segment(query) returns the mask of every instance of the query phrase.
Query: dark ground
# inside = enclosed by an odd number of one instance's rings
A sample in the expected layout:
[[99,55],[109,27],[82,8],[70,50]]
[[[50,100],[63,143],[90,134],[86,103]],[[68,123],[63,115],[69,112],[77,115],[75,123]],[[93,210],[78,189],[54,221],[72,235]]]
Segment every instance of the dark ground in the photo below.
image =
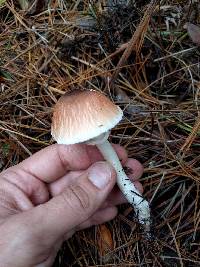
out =
[[[139,227],[133,219],[133,211],[129,205],[124,205],[119,208],[119,216],[108,224],[81,232],[65,243],[55,262],[55,267],[82,266],[200,266],[199,232],[200,228],[199,190],[200,182],[199,168],[200,152],[200,114],[199,110],[200,82],[199,60],[200,56],[200,5],[198,1],[164,0],[156,3],[152,13],[144,15],[149,1],[85,1],[75,1],[53,0],[48,5],[38,4],[28,11],[22,10],[18,3],[9,1],[0,5],[0,42],[1,46],[0,65],[0,164],[1,170],[17,163],[28,156],[53,142],[50,131],[52,108],[56,101],[64,92],[77,89],[94,89],[103,91],[124,109],[124,119],[112,132],[111,141],[125,146],[129,152],[129,157],[134,157],[143,163],[145,172],[141,181],[145,189],[145,196],[151,203],[154,225],[155,240],[149,243],[145,240]],[[119,61],[123,53],[129,49],[131,54],[119,65]],[[138,35],[132,38],[137,28]]]

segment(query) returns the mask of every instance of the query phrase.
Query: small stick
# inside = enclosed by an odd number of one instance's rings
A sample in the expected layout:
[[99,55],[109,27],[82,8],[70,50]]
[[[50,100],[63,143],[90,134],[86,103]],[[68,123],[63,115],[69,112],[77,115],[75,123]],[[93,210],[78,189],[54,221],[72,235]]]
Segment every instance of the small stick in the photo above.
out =
[[157,0],[152,0],[147,9],[140,23],[136,29],[136,31],[135,31],[124,52],[117,65],[116,69],[113,74],[110,80],[110,88],[111,88],[121,69],[125,64],[131,53],[134,49],[134,47],[138,47],[140,49],[143,42],[145,33],[147,30],[148,25],[150,20],[150,18],[156,6],[156,4]]

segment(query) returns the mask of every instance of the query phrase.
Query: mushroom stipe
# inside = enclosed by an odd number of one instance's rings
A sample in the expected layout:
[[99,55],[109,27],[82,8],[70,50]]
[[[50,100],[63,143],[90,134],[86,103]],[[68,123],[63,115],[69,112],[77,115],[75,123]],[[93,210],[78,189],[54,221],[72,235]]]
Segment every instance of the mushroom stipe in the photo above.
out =
[[59,144],[69,144],[84,143],[97,146],[106,161],[107,161],[113,166],[117,174],[117,183],[120,189],[123,193],[128,201],[134,208],[137,217],[140,224],[143,226],[147,236],[150,235],[151,221],[149,204],[138,191],[133,183],[129,179],[124,171],[120,161],[114,149],[108,140],[109,132],[123,117],[123,112],[118,106],[113,103],[103,94],[94,90],[80,91],[77,90],[73,92],[67,93],[60,98],[56,104],[53,113],[51,133],[53,137],[57,142]]

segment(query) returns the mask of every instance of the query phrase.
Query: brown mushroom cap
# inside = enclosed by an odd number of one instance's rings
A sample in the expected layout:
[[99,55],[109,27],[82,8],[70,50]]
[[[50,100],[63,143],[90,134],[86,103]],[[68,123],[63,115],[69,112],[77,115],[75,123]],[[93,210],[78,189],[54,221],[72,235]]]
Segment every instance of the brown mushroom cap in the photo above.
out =
[[92,90],[88,91],[77,91],[79,90],[67,93],[60,98],[56,104],[54,110],[53,114],[51,132],[54,139],[60,144],[73,144],[83,142],[96,137],[101,134],[106,132],[112,128],[122,119],[123,113],[121,109],[109,100],[106,96],[101,93]]

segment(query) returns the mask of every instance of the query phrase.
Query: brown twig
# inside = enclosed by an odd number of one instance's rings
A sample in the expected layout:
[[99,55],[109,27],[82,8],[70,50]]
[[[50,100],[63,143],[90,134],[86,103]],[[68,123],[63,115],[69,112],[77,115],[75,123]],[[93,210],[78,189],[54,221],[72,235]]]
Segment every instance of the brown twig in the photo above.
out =
[[156,6],[157,0],[152,0],[148,6],[140,23],[137,27],[131,39],[128,43],[126,48],[122,56],[119,61],[115,70],[112,75],[111,79],[110,80],[110,88],[111,88],[119,73],[122,67],[126,64],[127,60],[134,49],[138,54],[140,50],[141,49],[145,34],[147,30],[152,13],[153,13]]

